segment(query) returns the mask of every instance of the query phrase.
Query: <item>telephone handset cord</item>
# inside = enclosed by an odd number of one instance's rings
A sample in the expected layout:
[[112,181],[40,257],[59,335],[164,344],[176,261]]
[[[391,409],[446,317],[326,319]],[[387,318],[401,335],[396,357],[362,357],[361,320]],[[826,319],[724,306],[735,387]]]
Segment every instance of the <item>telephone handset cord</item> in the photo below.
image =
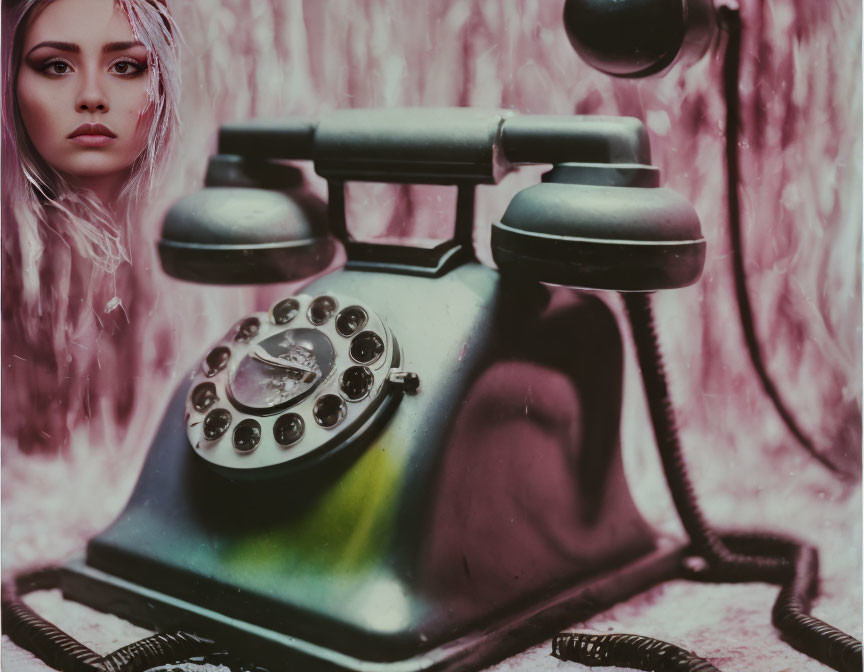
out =
[[[769,533],[743,533],[719,534],[706,521],[687,471],[654,322],[650,294],[627,293],[624,298],[637,352],[654,432],[665,476],[677,511],[691,543],[692,556],[684,563],[687,578],[711,582],[764,582],[780,585],[781,589],[772,611],[772,622],[794,648],[840,672],[862,672],[862,646],[861,642],[809,614],[810,604],[818,589],[818,554],[814,548],[794,540]],[[708,672],[718,670],[712,664],[680,648],[659,640],[633,635],[598,635],[586,633],[560,633],[553,641],[553,656],[591,666],[621,666],[654,671]]]
[[817,449],[812,439],[804,432],[787,406],[767,369],[757,335],[744,266],[743,236],[741,230],[739,137],[740,131],[740,107],[739,94],[740,74],[741,22],[739,10],[725,6],[718,9],[721,25],[727,34],[723,68],[724,96],[726,105],[725,154],[727,181],[727,200],[729,235],[732,252],[730,256],[739,318],[749,357],[763,388],[785,425],[798,442],[811,456],[836,475],[850,481],[858,477]]
[[[703,568],[691,568],[690,577],[713,581],[762,581],[783,586],[772,609],[772,622],[794,648],[842,672],[862,670],[862,644],[857,640],[807,613],[818,588],[818,554],[814,548],[775,535],[755,534],[720,535],[707,525],[686,470],[656,334],[649,297],[638,294],[624,294],[638,354],[658,447],[675,506],[695,551],[705,563]],[[848,478],[850,474],[816,449],[785,404],[767,370],[756,333],[743,262],[743,247],[739,193],[740,171],[738,145],[740,125],[738,89],[740,77],[741,22],[739,10],[721,6],[719,12],[722,25],[728,35],[724,59],[724,91],[726,103],[726,147],[727,199],[733,276],[739,317],[750,360],[766,393],[785,424],[801,446],[832,473]],[[616,665],[645,670],[703,672],[717,670],[712,664],[682,649],[656,639],[634,635],[595,635],[583,633],[560,633],[553,641],[553,656],[591,666]]]
[[123,647],[105,656],[101,656],[37,614],[20,599],[21,595],[37,590],[60,588],[60,568],[47,568],[25,574],[3,584],[0,611],[4,633],[16,644],[32,652],[51,667],[69,672],[143,672],[151,668],[183,661],[214,652],[216,647],[212,641],[182,631],[153,635]]
[[690,578],[716,582],[768,582],[782,586],[772,613],[772,622],[794,648],[840,672],[858,672],[862,670],[862,643],[809,614],[810,602],[816,591],[818,582],[818,557],[815,549],[778,535],[755,533],[736,533],[722,536],[709,526],[698,502],[695,489],[689,477],[679,439],[676,420],[667,384],[664,365],[654,324],[650,295],[633,293],[623,295],[635,343],[655,435],[665,475],[677,510],[694,551],[704,562],[703,566],[689,568]]

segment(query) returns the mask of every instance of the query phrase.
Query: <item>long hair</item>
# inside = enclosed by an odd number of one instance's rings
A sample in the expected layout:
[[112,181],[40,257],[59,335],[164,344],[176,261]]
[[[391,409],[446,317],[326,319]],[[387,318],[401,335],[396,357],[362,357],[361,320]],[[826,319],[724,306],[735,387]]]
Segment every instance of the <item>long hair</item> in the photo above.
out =
[[[12,373],[14,388],[6,383],[3,404],[4,434],[16,435],[22,448],[65,445],[70,428],[81,418],[92,415],[90,392],[93,383],[91,369],[103,367],[105,354],[88,342],[99,338],[106,328],[104,315],[119,307],[128,324],[128,305],[142,283],[130,271],[137,233],[132,225],[166,165],[179,123],[179,67],[177,30],[163,0],[115,0],[115,5],[124,13],[137,40],[144,44],[148,52],[147,93],[153,112],[145,147],[130,168],[128,178],[111,208],[88,190],[74,187],[39,155],[26,132],[16,96],[17,77],[21,63],[24,36],[29,22],[53,0],[21,0],[3,4],[3,146],[2,161],[3,217],[3,276],[4,364],[19,365],[19,374]],[[50,401],[53,430],[36,434],[24,429],[32,424],[31,414]],[[110,340],[112,349],[128,348],[133,330],[126,328],[127,336],[116,336]],[[27,365],[8,359],[17,355],[18,360],[36,359]],[[116,322],[112,331],[124,330]]]

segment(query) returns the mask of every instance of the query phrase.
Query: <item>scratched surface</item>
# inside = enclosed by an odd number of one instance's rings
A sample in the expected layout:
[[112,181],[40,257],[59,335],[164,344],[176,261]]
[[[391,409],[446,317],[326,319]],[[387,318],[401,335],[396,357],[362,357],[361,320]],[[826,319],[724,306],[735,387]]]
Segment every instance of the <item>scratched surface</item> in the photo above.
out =
[[[795,533],[821,547],[823,585],[814,613],[861,637],[861,487],[840,484],[798,449],[764,395],[747,358],[736,316],[725,219],[724,130],[720,45],[690,70],[677,69],[664,78],[633,82],[611,80],[585,66],[572,51],[560,24],[560,1],[269,1],[205,0],[171,4],[184,35],[184,130],[170,178],[133,233],[134,259],[118,286],[127,321],[107,334],[89,326],[78,345],[3,342],[2,563],[4,573],[62,560],[82,550],[85,540],[114,518],[128,496],[167,395],[195,357],[235,319],[293,291],[292,286],[229,290],[184,284],[164,277],[153,252],[162,212],[173,199],[198,187],[220,123],[254,116],[305,115],[342,107],[464,105],[512,108],[525,113],[593,113],[634,115],[646,123],[665,182],[690,200],[698,210],[708,244],[708,261],[700,284],[657,297],[658,320],[687,452],[710,519],[725,527],[757,527]],[[823,449],[861,455],[861,122],[860,3],[850,0],[822,4],[800,0],[744,0],[742,74],[742,207],[748,278],[768,368],[800,423]],[[724,670],[824,669],[781,644],[768,621],[774,590],[766,586],[706,586],[675,582],[654,589],[587,622],[589,629],[657,635],[702,653]],[[678,532],[654,452],[632,350],[628,344],[623,435],[625,460],[635,497],[647,518],[665,534]],[[499,187],[479,189],[476,238],[482,259],[489,261],[488,229],[518,189],[538,179],[535,171],[510,177]],[[64,604],[50,594],[33,597],[46,612],[81,624],[103,651],[140,635]],[[580,669],[550,659],[548,643],[498,665],[497,670]],[[4,671],[45,669],[3,638]],[[375,232],[391,213],[382,205],[354,223],[362,231]],[[44,338],[65,326],[27,313],[30,331]],[[33,373],[33,354],[57,362],[50,379]],[[59,416],[45,403],[47,386],[62,401]],[[87,270],[87,259],[70,259],[78,274]],[[101,310],[115,287],[97,292]],[[436,226],[428,221],[417,226],[431,236]],[[4,321],[12,304],[4,295]]]

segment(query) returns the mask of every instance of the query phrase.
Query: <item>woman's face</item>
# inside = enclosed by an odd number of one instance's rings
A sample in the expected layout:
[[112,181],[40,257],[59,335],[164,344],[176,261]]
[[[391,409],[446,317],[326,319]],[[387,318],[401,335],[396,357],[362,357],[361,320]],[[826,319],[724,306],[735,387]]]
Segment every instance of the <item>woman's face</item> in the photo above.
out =
[[123,183],[131,165],[144,149],[152,113],[152,105],[148,97],[147,50],[135,37],[123,12],[110,0],[56,0],[33,15],[26,26],[17,83],[17,96],[20,113],[32,144],[46,162],[76,184],[93,188],[99,193],[106,182]]

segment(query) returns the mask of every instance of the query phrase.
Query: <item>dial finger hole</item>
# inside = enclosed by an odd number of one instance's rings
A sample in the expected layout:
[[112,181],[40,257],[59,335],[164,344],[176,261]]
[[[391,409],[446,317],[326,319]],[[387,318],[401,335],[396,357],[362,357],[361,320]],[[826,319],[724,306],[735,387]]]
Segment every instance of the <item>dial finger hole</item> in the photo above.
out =
[[368,321],[368,316],[365,310],[358,306],[351,306],[341,311],[337,317],[335,323],[337,332],[344,337],[350,337],[365,327]]
[[215,384],[211,382],[206,382],[200,384],[195,387],[191,395],[191,402],[196,411],[202,412],[208,409],[218,398],[217,390]]
[[308,312],[308,318],[311,323],[316,326],[321,326],[331,319],[337,309],[338,305],[335,299],[329,296],[322,296],[315,299],[310,305]]
[[339,396],[332,394],[327,394],[322,396],[316,401],[313,412],[316,423],[325,428],[333,428],[345,419],[347,412],[347,408],[344,400]]
[[340,379],[340,389],[349,401],[360,401],[368,395],[372,387],[374,380],[372,372],[366,366],[352,366],[345,370]]
[[242,321],[237,331],[235,338],[235,342],[248,343],[258,334],[260,327],[260,321],[253,316]]
[[370,364],[377,360],[384,351],[384,343],[380,336],[374,332],[370,331],[364,331],[359,334],[352,340],[349,351],[352,359],[360,364]]
[[300,308],[299,302],[295,299],[291,298],[287,298],[274,305],[271,311],[272,320],[275,324],[280,325],[287,324],[293,320],[299,312]]
[[286,413],[278,418],[274,424],[274,437],[277,443],[282,446],[289,446],[298,442],[303,436],[305,429],[305,424],[302,417],[295,413]]
[[211,377],[215,375],[225,368],[230,358],[230,349],[224,346],[219,346],[210,351],[206,357],[203,368],[206,376]]
[[205,437],[209,440],[215,440],[223,436],[230,426],[232,418],[230,412],[224,409],[214,409],[206,416],[203,422],[203,432]]
[[252,451],[258,446],[261,436],[261,426],[257,421],[250,419],[246,419],[238,424],[233,433],[233,444],[235,449],[240,452],[247,453]]

